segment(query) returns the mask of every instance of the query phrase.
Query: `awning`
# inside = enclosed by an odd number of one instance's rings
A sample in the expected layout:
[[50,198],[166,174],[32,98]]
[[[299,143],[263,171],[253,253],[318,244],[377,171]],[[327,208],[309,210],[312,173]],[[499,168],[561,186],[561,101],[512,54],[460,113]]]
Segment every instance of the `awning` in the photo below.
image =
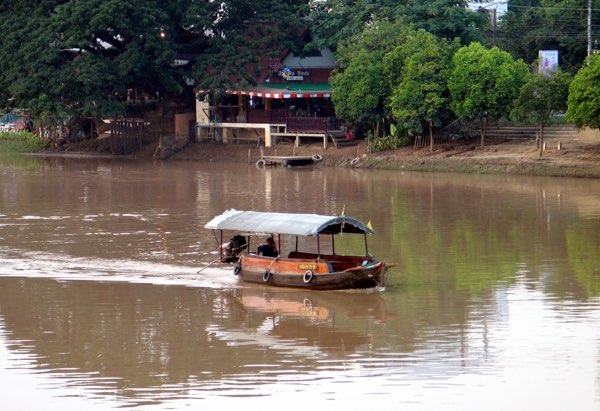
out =
[[[256,86],[238,90],[234,89],[226,90],[226,94],[237,95],[242,95],[267,98],[276,99],[311,98],[331,98],[332,90],[330,83],[307,83],[297,82],[275,83],[269,83],[265,82]],[[210,92],[210,90],[195,90],[199,94],[205,94]]]
[[229,230],[244,233],[285,234],[303,236],[316,236],[322,234],[357,233],[373,233],[372,229],[367,225],[355,219],[344,216],[328,216],[312,214],[277,213],[265,212],[241,211],[231,209],[214,218],[204,226],[208,229]]

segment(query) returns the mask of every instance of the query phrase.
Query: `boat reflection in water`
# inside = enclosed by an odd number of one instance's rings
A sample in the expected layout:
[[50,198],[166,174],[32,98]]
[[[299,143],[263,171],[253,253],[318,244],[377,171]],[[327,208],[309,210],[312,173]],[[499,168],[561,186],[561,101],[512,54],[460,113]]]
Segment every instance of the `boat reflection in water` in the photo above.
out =
[[233,345],[256,345],[276,351],[283,349],[296,355],[312,356],[321,353],[344,355],[359,350],[369,350],[373,342],[373,337],[369,324],[374,322],[380,324],[393,317],[386,309],[383,297],[378,293],[322,293],[311,291],[301,291],[281,289],[269,287],[247,287],[233,290],[231,301],[226,302],[234,316],[243,316],[244,320],[239,328],[214,325],[209,330],[216,338],[224,340]]

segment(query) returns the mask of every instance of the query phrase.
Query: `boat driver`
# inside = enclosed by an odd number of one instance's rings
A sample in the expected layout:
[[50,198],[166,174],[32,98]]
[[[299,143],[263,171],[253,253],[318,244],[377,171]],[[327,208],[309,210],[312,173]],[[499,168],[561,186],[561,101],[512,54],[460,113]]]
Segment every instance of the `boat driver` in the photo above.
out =
[[266,241],[266,244],[260,245],[257,250],[259,255],[261,255],[269,257],[277,257],[279,254],[274,240],[273,237],[268,237]]

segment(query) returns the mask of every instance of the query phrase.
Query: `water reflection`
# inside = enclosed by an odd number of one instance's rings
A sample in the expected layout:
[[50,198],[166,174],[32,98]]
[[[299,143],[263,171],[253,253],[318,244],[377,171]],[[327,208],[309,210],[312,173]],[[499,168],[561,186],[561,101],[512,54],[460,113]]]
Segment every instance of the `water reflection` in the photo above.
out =
[[[0,383],[25,375],[43,379],[22,397],[39,390],[51,397],[92,399],[101,407],[138,405],[177,408],[212,399],[219,404],[243,396],[246,405],[269,399],[306,405],[306,399],[336,400],[336,406],[370,406],[374,397],[383,406],[460,409],[491,402],[506,410],[538,402],[550,409],[599,407],[600,343],[600,181],[487,176],[444,175],[361,170],[285,169],[257,170],[252,164],[144,164],[132,161],[48,159],[0,164]],[[390,274],[390,286],[381,294],[315,293],[247,287],[222,266],[198,270],[215,259],[215,238],[202,227],[208,219],[230,207],[285,212],[346,213],[371,222],[377,234],[369,239],[370,250],[385,260],[400,263]],[[338,252],[362,251],[362,242],[354,244],[349,236],[335,245]],[[40,408],[33,398],[25,408]],[[56,408],[65,409],[65,402],[58,401]]]
[[[82,282],[59,282],[52,280],[2,278],[0,290],[0,309],[7,349],[17,351],[28,358],[29,367],[90,389],[93,396],[116,392],[119,397],[138,398],[137,389],[153,387],[164,396],[164,387],[191,383],[203,385],[226,379],[240,379],[249,372],[257,374],[253,384],[267,383],[271,377],[261,376],[265,369],[280,377],[295,368],[299,371],[314,371],[318,361],[325,357],[344,357],[367,349],[372,344],[371,323],[377,325],[388,316],[381,295],[335,294],[331,298],[313,293],[280,293],[265,289],[246,288],[223,292],[188,288]],[[233,396],[244,387],[230,387]]]

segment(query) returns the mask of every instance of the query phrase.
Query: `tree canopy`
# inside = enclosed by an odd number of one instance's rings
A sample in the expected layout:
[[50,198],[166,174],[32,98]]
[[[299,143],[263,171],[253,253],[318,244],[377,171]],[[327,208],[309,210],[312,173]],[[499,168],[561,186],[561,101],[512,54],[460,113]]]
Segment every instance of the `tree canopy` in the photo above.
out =
[[347,43],[355,36],[374,24],[382,21],[395,22],[400,20],[418,29],[423,29],[438,37],[452,40],[458,38],[463,45],[481,39],[481,31],[487,23],[486,16],[471,10],[467,7],[467,0],[373,0],[369,1],[353,0],[327,0],[322,2],[314,2],[310,15],[312,29],[320,36],[322,45],[334,48]]
[[[587,21],[588,17],[587,2],[576,0],[510,0],[508,7],[508,11],[500,22],[500,35],[498,45],[515,57],[522,59],[529,64],[536,61],[539,50],[559,50],[560,64],[564,71],[575,72],[582,64],[587,54]],[[600,16],[596,11],[592,16],[592,29],[595,33],[600,26]],[[600,6],[600,1],[593,0],[593,10],[598,10]]]
[[591,56],[587,61],[586,65],[581,68],[574,77],[569,87],[568,108],[566,114],[567,120],[580,128],[587,127],[595,129],[600,129],[600,56]]
[[[234,0],[215,2],[176,0],[167,2],[156,0],[16,0],[0,11],[0,30],[6,35],[0,46],[0,104],[6,107],[13,106],[43,111],[66,112],[74,115],[111,116],[125,112],[124,98],[130,89],[142,89],[149,95],[172,98],[193,98],[190,82],[200,78],[204,84],[224,85],[235,73],[246,79],[250,78],[251,63],[256,61],[258,49],[275,49],[274,45],[292,45],[284,42],[293,37],[292,22],[297,23],[307,1],[289,0],[285,1],[267,0],[252,1]],[[248,27],[258,27],[256,36],[248,36]]]
[[521,88],[519,96],[515,103],[511,116],[514,119],[518,121],[532,121],[539,125],[541,131],[540,150],[540,157],[543,153],[544,131],[545,127],[552,115],[564,111],[567,106],[568,88],[572,77],[567,73],[559,71],[551,75],[539,74],[534,74],[530,76],[528,81]]
[[452,55],[458,47],[457,43],[450,43],[444,40],[440,40],[431,34],[423,30],[418,30],[408,34],[405,42],[386,55],[385,60],[391,65],[400,69],[400,73],[396,76],[389,76],[397,81],[393,86],[389,104],[394,119],[405,133],[416,134],[424,133],[424,125],[428,123],[435,127],[441,127],[451,116],[449,108],[449,94],[447,83],[450,72]]
[[479,118],[481,126],[481,145],[484,145],[486,121],[489,117],[498,119],[509,114],[522,86],[525,82],[529,72],[527,65],[520,60],[516,61],[507,53],[496,48],[487,49],[478,43],[474,43],[469,46],[458,49],[453,58],[453,70],[450,77],[448,86],[450,90],[452,100],[451,107],[457,116],[469,118]]

